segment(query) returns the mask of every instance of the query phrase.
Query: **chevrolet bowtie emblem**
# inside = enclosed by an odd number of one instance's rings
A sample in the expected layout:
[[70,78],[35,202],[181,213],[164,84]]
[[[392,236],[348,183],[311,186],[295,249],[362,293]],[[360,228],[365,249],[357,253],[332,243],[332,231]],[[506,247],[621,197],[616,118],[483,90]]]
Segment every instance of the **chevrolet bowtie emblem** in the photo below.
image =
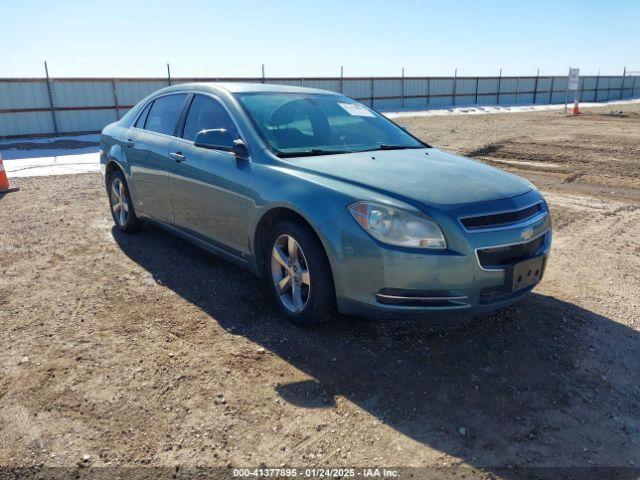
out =
[[532,228],[528,228],[521,232],[521,238],[524,240],[528,240],[532,238],[534,233],[534,231]]

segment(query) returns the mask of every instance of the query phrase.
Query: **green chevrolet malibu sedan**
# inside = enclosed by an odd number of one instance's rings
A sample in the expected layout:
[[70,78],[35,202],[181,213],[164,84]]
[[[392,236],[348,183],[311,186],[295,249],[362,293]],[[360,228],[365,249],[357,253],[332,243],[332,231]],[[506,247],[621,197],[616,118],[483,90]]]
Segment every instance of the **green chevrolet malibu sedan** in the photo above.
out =
[[145,98],[120,120],[105,127],[100,138],[101,164],[115,226],[125,233],[135,232],[147,220],[254,272],[268,283],[276,303],[285,315],[296,323],[317,323],[330,319],[333,312],[379,318],[433,317],[434,313],[474,314],[508,305],[532,290],[542,278],[551,242],[551,225],[548,208],[540,193],[528,181],[477,161],[443,151],[422,142],[374,110],[343,95],[316,89],[249,83],[195,83],[168,87]]

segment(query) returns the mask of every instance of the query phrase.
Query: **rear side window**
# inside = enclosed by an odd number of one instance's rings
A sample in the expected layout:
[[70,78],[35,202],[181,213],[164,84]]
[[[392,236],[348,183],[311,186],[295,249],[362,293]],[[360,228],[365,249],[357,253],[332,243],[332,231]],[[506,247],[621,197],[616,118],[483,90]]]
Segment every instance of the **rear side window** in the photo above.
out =
[[144,109],[136,121],[134,125],[134,127],[139,128],[144,128],[144,125],[149,111],[153,102],[150,102]]
[[148,115],[145,125],[145,129],[151,131],[169,135],[173,135],[175,127],[181,114],[187,94],[176,94],[161,97],[154,100]]
[[190,141],[194,140],[197,133],[206,129],[225,129],[230,132],[233,138],[238,138],[238,133],[234,123],[222,105],[217,101],[209,97],[202,95],[196,95],[193,100],[189,109],[186,120],[184,129],[183,138]]

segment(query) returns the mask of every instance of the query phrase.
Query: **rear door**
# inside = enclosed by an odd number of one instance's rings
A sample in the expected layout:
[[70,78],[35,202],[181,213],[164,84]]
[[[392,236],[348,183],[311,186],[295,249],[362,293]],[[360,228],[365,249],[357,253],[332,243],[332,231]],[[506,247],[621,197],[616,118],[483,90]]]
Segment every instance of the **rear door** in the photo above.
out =
[[184,122],[182,138],[173,140],[170,154],[178,155],[179,161],[174,160],[173,172],[170,177],[170,184],[176,225],[190,233],[226,247],[237,254],[248,250],[248,229],[247,222],[248,206],[247,187],[250,164],[247,160],[239,160],[229,151],[205,149],[194,146],[193,141],[197,133],[204,129],[216,129],[223,128],[229,131],[234,138],[239,138],[238,129],[225,108],[217,99],[206,95],[196,94],[193,98]]
[[[168,155],[171,142],[188,96],[185,92],[161,96],[155,99],[150,106],[143,124],[136,123],[130,130],[130,135],[125,144],[128,158],[131,164],[135,206],[138,211],[158,220],[173,224],[174,220],[169,184],[169,170],[174,162]],[[145,114],[144,110],[138,120]]]

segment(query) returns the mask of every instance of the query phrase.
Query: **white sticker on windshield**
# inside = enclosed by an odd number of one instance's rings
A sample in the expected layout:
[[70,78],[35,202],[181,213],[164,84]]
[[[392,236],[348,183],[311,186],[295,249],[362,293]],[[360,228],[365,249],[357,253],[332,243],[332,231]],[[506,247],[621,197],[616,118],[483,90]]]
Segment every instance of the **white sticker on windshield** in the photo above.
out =
[[341,103],[337,103],[346,111],[351,115],[358,116],[375,117],[375,115],[363,106],[357,104]]

